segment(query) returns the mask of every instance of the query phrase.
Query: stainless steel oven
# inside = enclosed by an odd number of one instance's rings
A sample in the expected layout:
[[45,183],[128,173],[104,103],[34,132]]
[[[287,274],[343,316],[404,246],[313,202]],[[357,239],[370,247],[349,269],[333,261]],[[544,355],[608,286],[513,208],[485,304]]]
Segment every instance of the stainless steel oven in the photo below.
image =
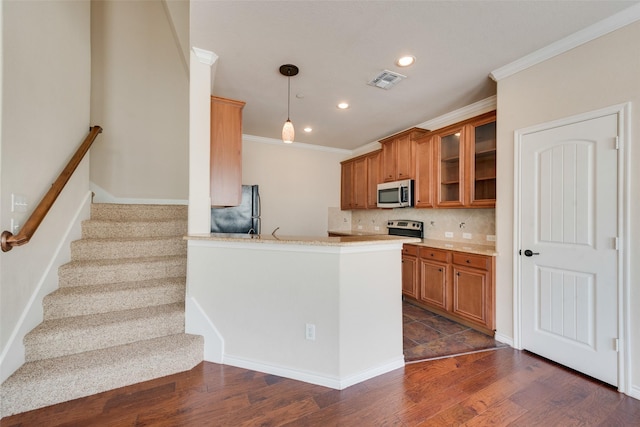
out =
[[388,234],[393,235],[408,237],[424,238],[424,226],[423,222],[419,221],[407,220],[390,220],[387,222]]

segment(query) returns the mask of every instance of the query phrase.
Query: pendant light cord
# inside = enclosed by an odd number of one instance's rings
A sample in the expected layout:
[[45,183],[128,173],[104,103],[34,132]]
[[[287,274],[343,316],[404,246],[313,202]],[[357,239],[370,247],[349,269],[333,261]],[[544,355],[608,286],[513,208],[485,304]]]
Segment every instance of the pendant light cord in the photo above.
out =
[[290,74],[288,77],[288,114],[287,119],[289,122],[290,118]]

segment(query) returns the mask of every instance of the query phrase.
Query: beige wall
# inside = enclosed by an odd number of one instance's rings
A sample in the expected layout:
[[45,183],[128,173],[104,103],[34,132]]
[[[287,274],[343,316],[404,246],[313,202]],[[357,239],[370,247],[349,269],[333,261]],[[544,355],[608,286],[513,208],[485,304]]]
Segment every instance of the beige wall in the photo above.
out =
[[[2,8],[2,105],[0,214],[2,231],[9,229],[12,216],[22,222],[40,200],[89,131],[90,85],[90,3],[86,1],[57,1],[35,2],[5,1],[0,4]],[[0,356],[2,379],[19,362],[7,356],[9,341],[21,344],[22,336],[11,337],[25,321],[37,322],[26,314],[31,304],[41,311],[43,307],[31,301],[42,287],[57,286],[56,278],[57,266],[68,257],[69,247],[59,248],[60,244],[71,232],[73,216],[79,212],[89,193],[89,167],[87,158],[78,169],[29,244],[0,255]],[[26,195],[29,205],[27,214],[11,213],[11,193]],[[101,143],[99,136],[96,145]]]
[[188,199],[188,146],[189,82],[184,56],[175,32],[189,30],[183,25],[173,26],[168,16],[168,10],[160,0],[148,1],[92,1],[91,24],[92,70],[91,121],[104,126],[103,144],[91,153],[91,182],[112,196],[127,199]]
[[262,218],[262,234],[270,234],[277,226],[281,228],[276,232],[281,235],[295,235],[326,236],[328,225],[328,207],[338,207],[340,195],[340,162],[348,157],[348,153],[342,150],[328,151],[306,148],[298,144],[287,145],[278,143],[273,144],[253,141],[245,138],[243,142],[243,184],[258,184],[261,196]]
[[[497,261],[497,329],[499,334],[513,337],[513,273],[512,269],[513,255],[517,249],[513,247],[513,180],[514,130],[630,101],[633,105],[631,117],[631,135],[640,135],[640,111],[636,108],[640,101],[640,56],[637,51],[640,38],[640,23],[634,23],[498,82],[498,204],[496,208],[497,248],[500,255]],[[640,151],[635,147],[637,140],[630,140],[627,152],[632,166],[630,176],[630,266],[632,349],[632,381],[637,394],[640,390],[640,314],[636,308],[640,306],[640,264],[634,262],[640,255],[640,199],[637,184],[640,180],[640,169],[632,165],[640,164]]]

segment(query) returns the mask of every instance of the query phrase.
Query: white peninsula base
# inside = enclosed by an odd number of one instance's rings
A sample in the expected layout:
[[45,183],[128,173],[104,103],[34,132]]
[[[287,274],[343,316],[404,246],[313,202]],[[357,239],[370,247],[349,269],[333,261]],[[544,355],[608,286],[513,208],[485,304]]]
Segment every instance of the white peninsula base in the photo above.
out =
[[240,236],[233,238],[212,236],[188,236],[188,277],[186,311],[186,332],[205,336],[205,360],[259,371],[338,389],[342,389],[381,374],[404,366],[402,342],[401,257],[402,244],[416,239],[381,236],[377,238],[281,238],[277,240],[269,238]]

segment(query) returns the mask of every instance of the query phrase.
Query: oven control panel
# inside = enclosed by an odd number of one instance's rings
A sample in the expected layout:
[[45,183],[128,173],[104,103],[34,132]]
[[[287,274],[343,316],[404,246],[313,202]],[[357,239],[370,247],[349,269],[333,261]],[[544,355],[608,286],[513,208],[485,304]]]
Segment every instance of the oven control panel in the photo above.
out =
[[423,231],[423,222],[419,221],[407,220],[390,220],[387,222],[388,234],[393,235],[405,236],[412,237],[418,237],[422,238],[424,234]]

